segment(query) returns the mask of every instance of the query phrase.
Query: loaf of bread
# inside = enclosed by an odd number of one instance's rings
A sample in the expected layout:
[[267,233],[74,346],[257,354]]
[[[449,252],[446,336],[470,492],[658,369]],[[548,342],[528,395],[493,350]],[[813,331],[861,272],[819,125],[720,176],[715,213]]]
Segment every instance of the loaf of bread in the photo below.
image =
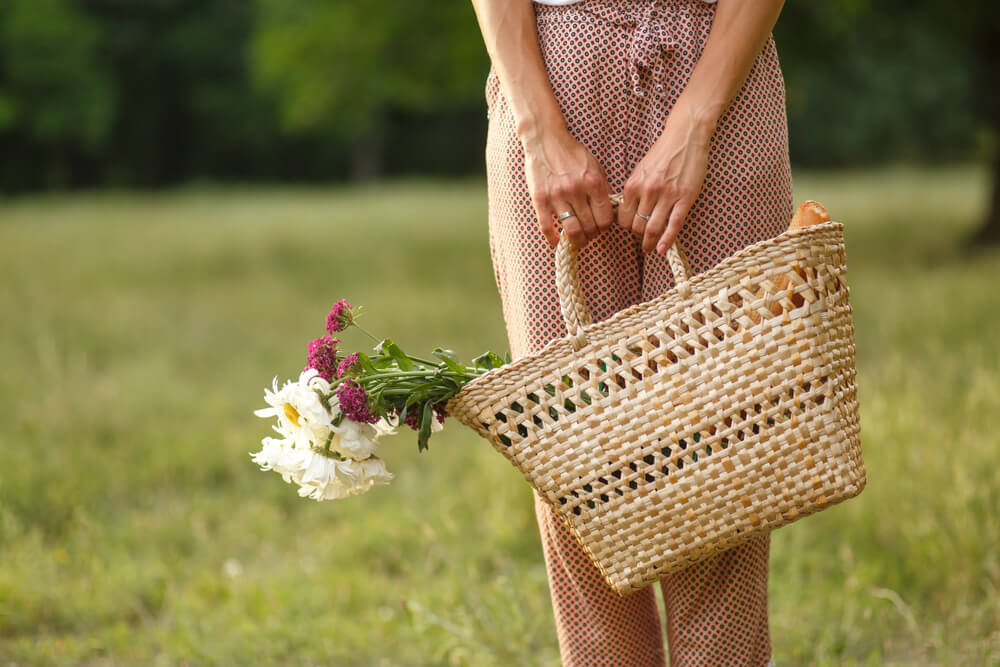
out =
[[830,216],[824,207],[817,202],[810,200],[806,200],[800,204],[792,218],[789,227],[791,229],[806,227],[824,222],[830,221]]
[[[807,227],[829,221],[830,217],[826,209],[820,203],[810,200],[806,200],[799,205],[792,218],[789,225],[788,230]],[[787,290],[793,302],[802,298],[793,293],[789,286],[793,281],[792,273],[777,276],[774,280],[775,294]],[[781,302],[777,300],[770,305],[772,315],[779,316],[785,311]],[[754,310],[749,310],[748,314],[753,322],[757,325],[761,320],[760,314]],[[794,270],[802,280],[807,279],[804,271],[799,267]],[[759,299],[764,297],[766,291],[762,285],[756,295]]]

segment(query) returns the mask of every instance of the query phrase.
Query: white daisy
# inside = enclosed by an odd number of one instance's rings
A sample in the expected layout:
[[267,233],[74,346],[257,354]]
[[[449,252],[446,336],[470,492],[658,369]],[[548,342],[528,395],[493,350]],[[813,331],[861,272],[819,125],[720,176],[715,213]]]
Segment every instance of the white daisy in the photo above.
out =
[[308,497],[318,500],[343,498],[350,494],[351,488],[349,479],[344,476],[340,469],[340,461],[315,452],[309,452],[305,459],[305,466],[300,470],[296,481],[300,485],[299,496]]
[[358,471],[358,476],[363,482],[367,484],[366,489],[374,484],[387,484],[393,479],[393,475],[387,471],[384,461],[377,457],[373,456],[364,460],[351,462]]
[[279,390],[276,377],[273,382],[273,391],[265,389],[265,400],[270,407],[256,410],[254,414],[260,417],[277,417],[280,431],[286,434],[294,441],[296,446],[307,448],[313,444],[322,446],[329,434],[332,416],[320,399],[320,391],[329,391],[329,384],[322,378],[318,376],[316,369],[306,369],[300,376],[299,381],[288,381]]
[[338,452],[345,458],[357,460],[364,460],[375,453],[375,440],[379,437],[379,432],[373,425],[351,421],[345,417],[339,425],[331,427],[334,432],[333,439],[330,446],[331,450]]
[[348,459],[338,460],[313,451],[304,451],[300,457],[294,457],[296,464],[289,477],[301,487],[298,492],[300,496],[320,500],[338,499],[365,492],[375,484],[387,484],[393,477],[385,468],[384,463],[375,456],[362,461]]
[[[395,435],[400,422],[398,415],[390,415],[390,419],[382,418],[373,425],[380,435]],[[434,433],[442,431],[444,427],[435,414],[431,423],[431,432]]]
[[280,474],[286,483],[293,483],[300,484],[303,472],[307,469],[313,458],[316,454],[308,447],[299,447],[294,445],[284,450],[283,455],[275,464],[272,469]]
[[251,453],[252,460],[263,470],[273,470],[280,466],[282,459],[287,455],[287,451],[294,445],[289,439],[280,439],[269,437],[265,437],[262,441],[262,447],[261,451],[255,453]]
[[372,425],[379,437],[385,435],[395,435],[398,424],[398,417],[394,417],[391,421],[384,418],[380,418],[379,421]]

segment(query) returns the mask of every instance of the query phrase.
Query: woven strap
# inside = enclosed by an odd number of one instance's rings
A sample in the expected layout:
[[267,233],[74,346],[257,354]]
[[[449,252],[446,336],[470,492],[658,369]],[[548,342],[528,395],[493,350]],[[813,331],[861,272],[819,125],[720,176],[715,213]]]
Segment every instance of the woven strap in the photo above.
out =
[[[569,240],[568,235],[561,233],[556,252],[556,280],[562,314],[574,348],[577,351],[587,344],[583,328],[593,322],[587,306],[579,279],[578,264],[578,250]],[[685,297],[690,294],[690,286],[688,282],[690,274],[689,264],[679,240],[675,239],[672,245],[665,251],[678,293]],[[610,198],[613,207],[620,205],[624,196],[621,193],[612,194]]]

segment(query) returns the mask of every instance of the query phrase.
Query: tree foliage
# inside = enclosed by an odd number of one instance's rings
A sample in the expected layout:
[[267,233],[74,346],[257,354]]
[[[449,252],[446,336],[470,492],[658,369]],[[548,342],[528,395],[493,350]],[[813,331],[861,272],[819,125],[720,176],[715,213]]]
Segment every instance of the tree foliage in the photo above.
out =
[[56,151],[54,158],[31,165],[14,165],[5,160],[0,165],[0,176],[5,180],[17,178],[15,170],[33,168],[37,170],[36,178],[47,184],[62,185],[66,176],[63,162],[70,158],[70,154],[100,150],[109,135],[112,121],[115,91],[112,78],[97,56],[101,25],[70,4],[61,0],[5,0],[0,6],[0,137],[8,137],[8,143]]
[[459,103],[470,99],[482,92],[478,83],[488,65],[470,4],[422,0],[398,4],[313,0],[259,0],[259,21],[252,45],[252,60],[258,84],[279,96],[284,122],[292,129],[328,127],[349,135],[376,130],[387,108],[428,111],[444,102]]
[[[194,179],[334,179],[410,171],[454,173],[481,169],[485,122],[483,87],[489,63],[470,2],[453,0],[414,0],[404,3],[365,3],[331,0],[3,0],[0,13],[0,189],[80,185],[159,185]],[[991,155],[1000,132],[1000,98],[995,82],[1000,36],[1000,9],[985,0],[945,3],[928,0],[831,0],[819,3],[787,3],[774,33],[785,72],[793,162],[810,166],[850,165],[901,160],[963,160]]]
[[966,159],[977,152],[981,138],[973,98],[976,83],[970,55],[954,41],[960,36],[942,32],[932,12],[909,11],[900,3],[887,0],[876,7],[859,0],[832,1],[819,3],[788,3],[775,31],[786,79],[792,156],[795,162],[815,166],[847,165],[888,161]]
[[72,6],[60,0],[8,0],[0,6],[0,62],[3,68],[3,83],[0,91],[0,131],[19,127],[28,137],[41,142],[75,140],[88,147],[98,146],[108,133],[114,92],[109,75],[96,55],[101,26]]
[[252,61],[257,85],[278,98],[284,127],[291,131],[326,130],[353,145],[357,152],[357,172],[377,172],[378,166],[364,160],[383,150],[392,112],[430,113],[470,102],[482,92],[481,80],[489,66],[470,4],[436,0],[414,0],[404,3],[360,3],[343,0],[258,0],[259,19],[252,43]]

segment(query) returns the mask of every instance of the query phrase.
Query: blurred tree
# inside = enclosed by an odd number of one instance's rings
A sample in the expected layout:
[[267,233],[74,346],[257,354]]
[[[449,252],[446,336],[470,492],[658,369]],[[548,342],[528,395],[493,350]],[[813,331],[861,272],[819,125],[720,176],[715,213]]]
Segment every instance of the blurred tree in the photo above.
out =
[[[201,178],[229,180],[324,180],[373,177],[381,173],[481,173],[485,123],[483,86],[489,63],[469,0],[415,0],[400,4],[313,0],[0,0],[0,189],[71,185],[161,185]],[[1000,95],[995,84],[1000,53],[1000,6],[983,0],[942,3],[930,0],[829,0],[819,3],[787,3],[775,31],[786,77],[792,158],[796,165],[825,167],[894,161],[934,161],[982,158],[993,147],[993,206],[978,241],[1000,240]]]
[[111,128],[115,93],[111,77],[98,58],[99,26],[67,0],[4,0],[0,5],[0,139],[8,156],[31,152],[33,159],[28,163],[5,160],[0,165],[0,181],[50,186],[66,186],[72,183],[70,164],[99,152]]
[[786,79],[792,158],[796,164],[824,167],[888,161],[966,159],[976,146],[975,119],[971,97],[972,80],[967,54],[954,46],[928,14],[907,11],[897,0],[881,0],[876,8],[865,0],[830,0],[819,3],[787,3],[775,31]]
[[[956,46],[970,54],[969,66],[971,71],[973,107],[979,118],[990,131],[993,144],[992,194],[986,218],[982,225],[970,240],[972,245],[1000,245],[1000,85],[1000,6],[992,0],[968,0],[958,3],[945,3],[952,28],[948,32],[956,37]],[[924,0],[930,10],[937,8],[937,4]]]
[[821,167],[892,161],[966,160],[989,149],[985,144],[992,140],[994,156],[992,205],[976,242],[1000,242],[1000,152],[996,145],[1000,132],[1000,91],[995,84],[1000,63],[1000,5],[983,0],[942,3],[932,0],[829,0],[818,3],[787,3],[775,31],[786,77],[792,160],[797,164]]
[[[120,185],[161,185],[203,176],[243,179],[263,173],[270,175],[283,173],[283,163],[295,160],[284,147],[277,121],[277,111],[271,100],[251,90],[244,51],[256,16],[252,5],[242,0],[145,0],[140,3],[129,0],[76,0],[102,26],[101,57],[114,74],[118,97],[114,127],[106,149],[105,180]],[[289,175],[299,175],[293,165]]]
[[[287,130],[326,129],[349,141],[353,147],[351,175],[359,179],[373,178],[381,173],[388,121],[392,112],[446,110],[480,98],[489,64],[470,2],[415,0],[403,3],[361,3],[344,0],[258,0],[260,15],[253,41],[252,57],[255,80],[260,87],[277,95]],[[441,140],[452,139],[443,133]]]

